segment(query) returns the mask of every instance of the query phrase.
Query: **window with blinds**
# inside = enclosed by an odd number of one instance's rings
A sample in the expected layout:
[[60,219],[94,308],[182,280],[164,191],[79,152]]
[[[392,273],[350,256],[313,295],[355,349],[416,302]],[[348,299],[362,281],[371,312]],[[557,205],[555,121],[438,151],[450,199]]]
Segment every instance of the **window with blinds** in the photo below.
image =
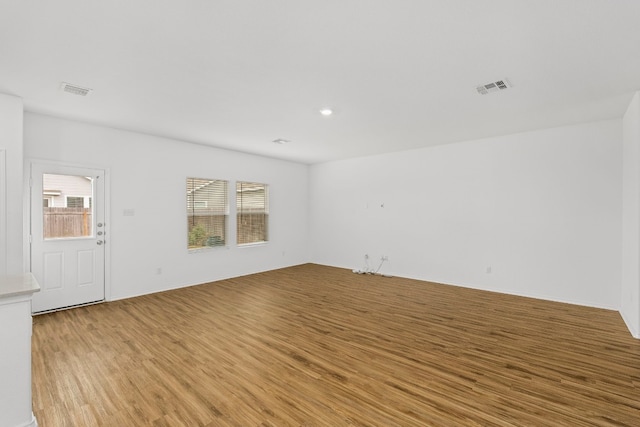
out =
[[195,178],[186,178],[187,194],[188,249],[193,250],[210,247],[226,245],[227,229],[227,220],[229,212],[228,201],[228,182],[223,180]]
[[268,241],[268,215],[269,211],[268,196],[268,185],[259,183],[247,182],[236,182],[236,189],[237,227],[237,241],[238,245],[264,242]]
[[69,208],[84,208],[84,197],[67,196],[66,201],[66,207]]

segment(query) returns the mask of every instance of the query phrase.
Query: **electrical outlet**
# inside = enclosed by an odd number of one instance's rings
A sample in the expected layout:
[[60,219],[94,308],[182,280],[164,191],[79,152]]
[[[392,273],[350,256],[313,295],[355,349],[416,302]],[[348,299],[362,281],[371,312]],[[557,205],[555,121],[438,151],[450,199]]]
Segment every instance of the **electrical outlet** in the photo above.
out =
[[491,274],[492,272],[492,268],[491,266],[487,266],[486,268],[486,272],[487,274]]
[[162,274],[162,268],[157,268],[156,270],[156,274],[158,275]]

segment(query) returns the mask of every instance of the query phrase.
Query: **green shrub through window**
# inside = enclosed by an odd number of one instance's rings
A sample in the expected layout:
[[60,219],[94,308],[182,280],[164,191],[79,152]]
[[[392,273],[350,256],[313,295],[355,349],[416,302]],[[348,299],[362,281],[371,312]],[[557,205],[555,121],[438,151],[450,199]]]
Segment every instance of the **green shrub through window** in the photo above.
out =
[[228,182],[223,180],[195,178],[187,178],[187,211],[188,233],[188,249],[191,250],[226,245],[227,231],[227,221],[229,212],[228,199]]

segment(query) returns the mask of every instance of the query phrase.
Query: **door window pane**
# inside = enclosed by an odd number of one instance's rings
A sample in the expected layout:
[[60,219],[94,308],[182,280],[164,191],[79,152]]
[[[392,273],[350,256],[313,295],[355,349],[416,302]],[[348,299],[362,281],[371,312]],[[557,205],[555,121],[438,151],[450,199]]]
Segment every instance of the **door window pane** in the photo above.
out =
[[43,208],[43,233],[44,239],[87,237],[93,236],[93,209],[90,202],[93,196],[93,178],[84,176],[49,174],[43,174],[43,199],[47,201]]

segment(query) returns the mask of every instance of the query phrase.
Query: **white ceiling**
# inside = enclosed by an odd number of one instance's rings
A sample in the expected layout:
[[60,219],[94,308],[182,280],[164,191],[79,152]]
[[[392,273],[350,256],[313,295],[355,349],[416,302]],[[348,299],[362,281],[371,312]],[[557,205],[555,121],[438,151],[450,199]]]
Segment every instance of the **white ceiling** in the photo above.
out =
[[[130,0],[2,0],[0,7],[0,92],[23,97],[26,110],[310,164],[338,159],[395,151],[553,126],[618,117],[623,114],[633,92],[640,89],[640,0]],[[475,86],[508,77],[514,88],[498,93],[479,96]],[[94,89],[86,99],[60,91],[61,81]],[[332,117],[322,117],[317,110],[328,105],[336,111]],[[277,137],[292,141],[284,146],[272,143]]]

